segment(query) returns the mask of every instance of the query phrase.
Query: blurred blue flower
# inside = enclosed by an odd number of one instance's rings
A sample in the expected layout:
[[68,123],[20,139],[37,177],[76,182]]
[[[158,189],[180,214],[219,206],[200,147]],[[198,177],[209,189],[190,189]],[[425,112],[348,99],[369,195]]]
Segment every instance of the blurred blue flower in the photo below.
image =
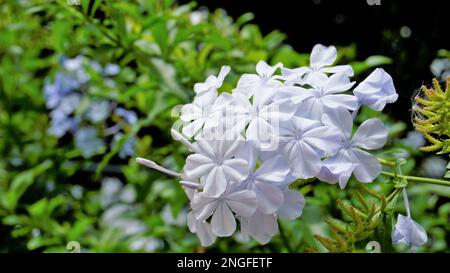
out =
[[97,131],[95,127],[83,127],[78,130],[75,134],[75,144],[77,148],[81,150],[82,155],[84,158],[88,158],[104,150],[105,146],[103,140],[97,137]]
[[127,203],[131,203],[135,202],[136,198],[136,191],[132,185],[128,185],[124,187],[122,183],[118,178],[114,177],[105,177],[100,184],[102,184],[99,197],[100,204],[105,208],[115,203],[119,202]]
[[425,158],[422,163],[421,170],[421,174],[425,176],[436,178],[440,178],[444,176],[446,170],[447,162],[447,161],[440,157],[436,156],[430,156],[432,157]]
[[126,120],[126,122],[132,125],[136,124],[138,119],[136,113],[133,111],[124,109],[124,108],[119,107],[115,109],[115,114],[122,117]]
[[138,237],[140,238],[133,239],[130,244],[130,249],[134,251],[135,251],[155,252],[154,251],[162,248],[164,244],[164,242],[160,239],[152,237]]
[[[119,157],[122,159],[126,158],[135,154],[135,148],[136,142],[137,142],[135,137],[131,137],[127,139],[127,140],[120,150],[119,153]],[[112,146],[113,145],[115,145],[123,135],[122,133],[118,133],[114,135]]]
[[111,111],[111,104],[109,101],[105,100],[96,100],[92,102],[91,103],[87,111],[86,116],[88,120],[95,124],[97,124],[104,121],[110,115]]
[[443,81],[447,80],[448,77],[450,77],[450,60],[447,58],[442,58],[440,59],[435,59],[430,66],[430,71],[431,69],[432,74],[440,80]]
[[106,76],[113,76],[117,75],[120,71],[120,66],[116,64],[106,64],[104,68],[103,73]]
[[425,139],[422,133],[414,131],[410,131],[409,133],[408,131],[406,138],[402,139],[403,144],[407,146],[411,147],[417,150],[420,147],[424,146],[426,143]]

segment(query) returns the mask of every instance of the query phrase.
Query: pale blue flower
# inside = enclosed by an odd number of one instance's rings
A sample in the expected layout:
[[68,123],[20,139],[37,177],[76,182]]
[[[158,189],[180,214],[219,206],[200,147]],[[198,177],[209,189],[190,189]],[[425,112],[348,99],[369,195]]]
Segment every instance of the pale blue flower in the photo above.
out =
[[367,106],[377,111],[382,111],[387,103],[391,103],[395,102],[398,98],[393,82],[392,77],[381,68],[377,68],[362,82],[353,90],[354,94],[358,98],[358,102]]
[[136,124],[138,120],[137,114],[133,111],[124,109],[125,108],[117,107],[114,112],[117,115],[124,118],[126,122],[132,125]]
[[235,157],[240,149],[242,148],[243,142],[239,140],[234,141],[220,140],[198,140],[196,143],[196,153],[188,156],[186,162],[184,170],[186,175],[192,178],[199,177],[204,177],[203,194],[215,197],[220,196],[225,190],[230,182],[241,182],[247,177],[249,172],[248,163],[245,159]]
[[449,76],[450,78],[450,59],[446,58],[439,58],[441,59],[436,59],[431,63],[430,68],[432,74],[440,80],[442,81],[446,81]]
[[324,117],[324,123],[329,126],[334,126],[336,130],[341,132],[340,147],[337,153],[323,161],[323,166],[317,177],[323,181],[333,183],[339,182],[341,189],[345,188],[352,173],[353,173],[358,181],[365,183],[372,182],[380,173],[382,168],[376,157],[363,150],[370,150],[382,148],[387,140],[388,130],[379,119],[372,118],[363,122],[352,137],[352,132],[353,120],[351,114],[344,109],[340,109]]
[[95,124],[102,122],[108,118],[111,112],[111,104],[109,101],[105,100],[95,100],[90,103],[90,104],[88,109],[86,113],[86,116],[88,120]]
[[427,242],[428,238],[426,232],[422,226],[421,226],[409,217],[405,216],[401,214],[398,214],[397,222],[392,232],[392,240],[394,244],[404,243],[410,245],[411,245],[413,253],[417,247],[421,246]]
[[306,81],[312,88],[308,88],[297,86],[288,86],[280,88],[280,92],[276,95],[276,99],[290,99],[298,108],[297,114],[300,116],[317,120],[320,120],[325,110],[330,109],[335,109],[341,107],[351,110],[356,110],[358,106],[357,98],[352,95],[342,93],[349,90],[354,85],[344,73],[338,73],[328,77],[325,75],[319,79],[316,77]]
[[254,192],[249,190],[240,190],[239,183],[229,183],[225,192],[219,197],[211,197],[203,193],[196,194],[192,200],[191,207],[197,220],[204,221],[211,217],[211,230],[214,235],[221,237],[230,236],[236,231],[236,220],[233,213],[235,213],[239,216],[248,217],[255,213],[257,206],[257,200]]
[[97,136],[97,129],[94,127],[83,127],[78,130],[75,134],[75,144],[78,149],[80,149],[81,153],[84,158],[89,158],[98,153],[102,152],[105,148],[104,141]]
[[279,134],[280,150],[287,158],[293,174],[295,177],[304,179],[313,177],[317,175],[321,169],[322,165],[321,158],[325,156],[334,154],[339,148],[340,135],[332,126],[323,126],[320,122],[313,120],[296,117],[295,116],[290,120],[282,123]]
[[246,179],[241,184],[241,188],[250,190],[254,192],[257,200],[258,210],[265,214],[273,214],[284,204],[284,196],[282,190],[277,187],[277,183],[284,181],[290,170],[287,164],[287,160],[281,155],[275,156],[262,162],[260,166],[255,171],[255,169],[259,155],[259,151],[255,149],[250,145],[246,145],[246,149],[241,149],[240,156],[247,160],[251,171]]
[[117,75],[120,71],[120,66],[116,64],[106,64],[104,68],[103,73],[106,76],[113,76]]

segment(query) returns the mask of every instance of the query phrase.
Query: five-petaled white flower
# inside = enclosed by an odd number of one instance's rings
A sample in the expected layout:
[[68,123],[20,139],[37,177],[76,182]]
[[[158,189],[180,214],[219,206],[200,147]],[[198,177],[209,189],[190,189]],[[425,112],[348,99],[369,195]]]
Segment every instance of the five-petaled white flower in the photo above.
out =
[[280,88],[280,92],[274,98],[280,100],[290,99],[298,108],[298,115],[316,120],[320,120],[323,114],[325,109],[333,109],[341,107],[351,110],[357,109],[358,105],[357,98],[352,95],[342,94],[341,93],[349,90],[355,83],[350,81],[346,75],[339,73],[331,76],[330,77],[324,76],[320,79],[316,78],[307,80],[306,83],[313,88],[308,88],[297,86],[288,86]]
[[256,164],[259,157],[259,151],[250,145],[247,145],[247,149],[243,149],[241,152],[243,157],[249,162],[250,170],[248,177],[242,182],[241,187],[255,192],[257,200],[258,208],[263,214],[271,214],[276,212],[284,203],[284,196],[282,190],[277,187],[277,183],[284,181],[290,170],[286,160],[283,156],[280,155],[272,157],[262,162],[260,166],[255,171]]
[[225,192],[218,197],[210,197],[203,192],[195,195],[192,201],[191,206],[196,219],[202,221],[204,221],[211,217],[211,230],[214,235],[221,237],[229,236],[233,234],[236,229],[236,220],[233,212],[242,217],[249,217],[256,211],[257,205],[256,197],[254,192],[249,190],[241,190],[238,183],[229,183]]
[[184,171],[187,176],[192,178],[197,177],[202,177],[206,178],[202,181],[203,194],[213,197],[217,197],[223,193],[230,182],[241,182],[248,176],[248,162],[244,159],[235,157],[237,153],[243,144],[242,140],[236,140],[232,141],[228,140],[209,140],[201,139],[196,142],[196,153],[188,156],[186,160]]
[[298,178],[310,178],[316,176],[319,172],[322,165],[321,158],[327,155],[334,154],[339,147],[339,133],[332,127],[323,126],[320,122],[314,120],[306,119],[294,116],[292,119],[281,124],[279,135],[281,150],[288,159],[293,175]]
[[340,147],[337,153],[323,161],[323,166],[320,173],[318,174],[318,178],[329,183],[334,183],[339,182],[341,189],[345,188],[352,173],[353,173],[358,181],[365,183],[371,182],[381,173],[381,165],[373,155],[363,150],[371,150],[381,148],[386,143],[388,132],[383,123],[378,119],[373,118],[363,122],[351,138],[353,122],[351,114],[346,110],[341,108],[328,115],[323,118],[324,123],[329,126],[335,126],[337,131],[341,131]]

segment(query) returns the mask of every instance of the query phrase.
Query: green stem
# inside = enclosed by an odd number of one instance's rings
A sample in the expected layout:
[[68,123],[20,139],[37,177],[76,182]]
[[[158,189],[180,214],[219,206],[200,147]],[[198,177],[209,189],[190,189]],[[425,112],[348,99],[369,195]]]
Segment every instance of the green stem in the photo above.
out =
[[289,253],[293,253],[293,250],[291,246],[290,245],[289,240],[286,235],[284,231],[284,227],[283,229],[281,222],[279,222],[279,230],[281,238]]
[[396,166],[395,162],[390,161],[377,157],[377,160],[382,164],[389,167],[396,167]]
[[[391,177],[396,177],[408,180],[410,182],[420,182],[439,185],[450,186],[450,181],[439,179],[427,178],[423,177],[411,176],[402,175],[393,173],[392,172],[382,171],[381,174]],[[395,168],[396,166],[395,162],[389,161],[381,158],[377,158],[378,161],[382,164],[386,166]]]
[[408,182],[421,182],[425,183],[438,185],[449,186],[450,188],[450,181],[443,180],[439,179],[435,179],[422,177],[411,176],[401,175],[397,175],[391,172],[383,171],[382,170],[381,174],[387,176],[392,177],[396,177],[408,180]]

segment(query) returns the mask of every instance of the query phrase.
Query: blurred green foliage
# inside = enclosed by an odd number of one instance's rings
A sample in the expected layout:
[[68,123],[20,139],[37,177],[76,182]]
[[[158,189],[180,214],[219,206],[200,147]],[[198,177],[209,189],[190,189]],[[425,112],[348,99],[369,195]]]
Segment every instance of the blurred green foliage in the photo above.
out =
[[[210,74],[217,73],[222,65],[230,65],[233,71],[223,88],[228,90],[240,74],[253,71],[256,63],[261,60],[293,67],[308,64],[309,55],[297,52],[283,41],[285,36],[277,30],[263,36],[257,25],[251,24],[253,14],[245,14],[233,21],[222,9],[211,12],[196,9],[195,3],[179,6],[172,0],[149,0],[121,1],[81,0],[81,5],[69,5],[77,1],[13,0],[1,3],[0,9],[0,252],[67,252],[66,243],[77,240],[85,252],[189,252],[193,251],[250,252],[301,252],[310,249],[325,250],[313,235],[327,236],[334,232],[324,219],[336,218],[343,222],[352,222],[338,208],[336,200],[354,200],[355,196],[334,186],[321,183],[308,184],[299,189],[306,197],[307,206],[302,217],[294,222],[281,221],[282,236],[276,236],[268,245],[260,246],[254,241],[242,242],[239,237],[219,240],[209,249],[200,248],[198,239],[188,231],[184,221],[187,199],[176,181],[159,173],[140,168],[134,160],[136,156],[149,157],[173,169],[182,169],[187,150],[170,139],[170,128],[174,120],[171,109],[192,99],[194,83],[203,81]],[[84,158],[70,133],[58,138],[48,132],[51,120],[43,90],[47,79],[51,79],[61,68],[60,58],[71,58],[83,56],[102,65],[112,63],[120,65],[120,72],[114,79],[115,85],[109,85],[94,71],[88,71],[91,79],[82,94],[90,100],[105,99],[138,114],[138,122],[126,128],[117,141],[104,137],[106,147],[91,157]],[[413,217],[425,226],[431,238],[424,251],[448,251],[449,233],[450,191],[439,186],[413,185],[411,189]],[[409,158],[403,173],[414,172],[419,151],[401,140],[406,128],[405,123],[394,121],[384,114],[380,116],[390,128],[391,142],[383,153],[387,157],[405,156]],[[339,62],[351,63],[357,74],[364,75],[369,68],[390,63],[390,58],[375,55],[363,61],[355,60],[356,45],[340,48]],[[136,138],[135,156],[120,159],[118,153],[129,138]],[[368,186],[382,195],[391,192],[393,185],[381,179]],[[359,122],[379,114],[364,108],[358,117]],[[364,233],[356,247],[362,251],[372,236]],[[97,128],[101,131],[115,121],[113,117]]]

